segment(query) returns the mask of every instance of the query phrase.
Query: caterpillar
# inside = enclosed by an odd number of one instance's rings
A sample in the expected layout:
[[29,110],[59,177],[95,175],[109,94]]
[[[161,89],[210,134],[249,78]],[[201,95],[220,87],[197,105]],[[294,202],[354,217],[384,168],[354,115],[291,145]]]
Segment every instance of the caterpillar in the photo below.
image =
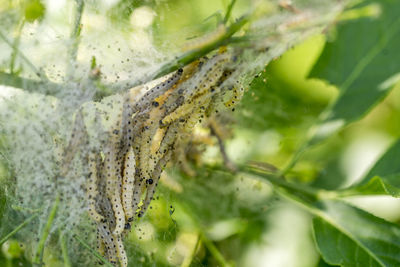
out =
[[155,86],[148,91],[134,104],[130,104],[131,97],[127,96],[125,98],[124,108],[123,112],[122,125],[123,133],[125,137],[122,153],[126,153],[129,146],[131,146],[134,137],[132,129],[129,131],[135,124],[133,115],[139,111],[150,105],[152,101],[172,87],[177,83],[178,83],[183,73],[183,69],[179,69],[167,80]]
[[120,195],[121,181],[121,175],[119,171],[120,169],[118,165],[117,158],[117,154],[119,131],[115,128],[110,134],[109,143],[104,150],[105,155],[104,166],[104,170],[106,177],[106,195],[110,200],[115,216],[116,225],[114,230],[114,234],[120,234],[123,232],[125,225],[125,217],[124,212],[122,207],[122,203]]
[[138,217],[142,217],[148,208],[155,193],[155,189],[157,185],[164,167],[169,160],[172,154],[170,150],[164,156],[162,159],[160,159],[156,165],[152,174],[152,178],[146,181],[147,186],[147,190],[146,195],[144,199],[143,204],[140,209]]
[[211,89],[210,92],[199,96],[196,98],[189,101],[185,103],[174,111],[163,118],[160,122],[161,126],[165,126],[171,123],[192,113],[195,108],[200,106],[207,101],[210,97],[210,93],[214,93]]
[[205,63],[202,67],[205,73],[199,77],[199,83],[194,85],[193,90],[190,95],[191,97],[205,93],[211,87],[215,85],[220,79],[224,72],[226,63],[230,62],[230,56],[226,52],[221,54],[217,54]]
[[117,264],[118,256],[116,245],[115,245],[113,236],[107,224],[103,223],[99,223],[98,226],[98,231],[101,238],[104,243],[106,255],[111,264]]
[[231,90],[232,90],[232,96],[229,100],[224,103],[226,107],[232,107],[238,103],[241,99],[244,93],[244,88],[239,86],[239,88],[238,90],[238,86],[234,86]]

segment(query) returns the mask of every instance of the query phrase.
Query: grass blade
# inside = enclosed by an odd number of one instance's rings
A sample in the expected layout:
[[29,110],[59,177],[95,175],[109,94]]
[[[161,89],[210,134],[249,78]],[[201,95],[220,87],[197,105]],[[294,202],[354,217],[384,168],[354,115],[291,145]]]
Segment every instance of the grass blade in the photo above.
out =
[[112,267],[114,267],[114,265],[113,265],[103,257],[96,251],[89,246],[89,244],[88,244],[77,236],[78,235],[73,235],[74,238],[83,246],[94,256],[107,266]]
[[52,208],[49,214],[47,222],[44,228],[40,239],[38,245],[33,262],[35,264],[41,264],[43,259],[43,253],[45,244],[50,233],[51,227],[57,212],[59,201],[59,196],[57,196]]
[[39,214],[37,213],[35,214],[34,214],[30,217],[25,220],[24,222],[19,225],[12,231],[1,239],[0,242],[0,246],[5,242],[11,237],[24,227],[31,221],[37,217],[38,217]]

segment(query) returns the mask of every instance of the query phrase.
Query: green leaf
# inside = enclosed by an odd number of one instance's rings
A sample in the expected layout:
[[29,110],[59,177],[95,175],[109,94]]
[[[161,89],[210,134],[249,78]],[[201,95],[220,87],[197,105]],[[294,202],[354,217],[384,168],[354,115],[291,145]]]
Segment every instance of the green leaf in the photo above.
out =
[[318,216],[313,221],[315,239],[319,250],[324,260],[329,264],[352,267],[357,266],[400,266],[400,230],[399,226],[372,215],[364,211],[339,201],[325,201],[318,204],[319,211]]
[[31,0],[30,2],[29,0],[25,7],[25,18],[28,22],[32,22],[38,19],[42,19],[44,17],[45,11],[45,7],[41,1],[39,0]]
[[319,59],[311,72],[310,77],[322,78],[335,85],[340,89],[340,95],[334,104],[328,109],[323,118],[335,130],[340,128],[347,124],[360,118],[370,110],[385,97],[396,82],[400,71],[400,54],[398,50],[400,43],[400,20],[398,15],[400,11],[400,2],[389,0],[375,1],[369,0],[355,6],[352,10],[363,9],[368,5],[375,7],[377,16],[363,17],[356,20],[346,21],[339,24],[337,28],[337,37],[335,41],[327,43]]
[[395,144],[390,147],[387,151],[376,163],[371,169],[358,184],[345,191],[352,192],[358,192],[364,194],[376,194],[387,194],[391,195],[395,197],[400,197],[400,139]]

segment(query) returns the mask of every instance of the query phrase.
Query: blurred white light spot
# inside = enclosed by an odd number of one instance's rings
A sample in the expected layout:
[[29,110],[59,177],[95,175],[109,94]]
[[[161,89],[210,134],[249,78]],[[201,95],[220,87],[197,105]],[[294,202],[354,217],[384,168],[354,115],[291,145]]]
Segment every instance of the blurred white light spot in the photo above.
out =
[[379,90],[384,91],[391,88],[392,87],[397,84],[400,80],[400,73],[397,73],[387,79],[385,81],[378,85]]
[[144,6],[134,10],[130,18],[131,25],[136,28],[145,28],[149,27],[152,23],[155,15],[156,15],[154,11],[149,7],[145,6]]
[[154,239],[155,231],[155,230],[152,224],[148,222],[140,222],[135,229],[135,233],[141,240],[145,241],[149,241],[153,239]]
[[262,267],[266,266],[271,267],[302,267],[315,266],[318,257],[311,237],[311,230],[309,217],[294,207],[286,205],[282,205],[277,209],[273,211],[269,214],[270,219],[269,230],[264,233],[262,237],[262,242],[251,245],[248,251],[242,266]]
[[345,123],[345,120],[341,119],[336,120],[330,121],[329,121],[318,126],[315,136],[315,138],[323,138],[328,136],[340,129]]
[[280,134],[275,131],[270,130],[262,133],[259,138],[257,144],[260,144],[255,148],[257,152],[258,153],[264,155],[272,155],[276,153],[277,153],[280,148],[281,137]]
[[66,0],[56,0],[58,1],[51,0],[47,0],[45,5],[48,12],[51,13],[60,13],[66,10],[63,9],[66,3]]
[[367,196],[361,197],[351,197],[347,199],[350,203],[375,215],[376,216],[383,218],[389,221],[398,221],[400,218],[400,199],[389,196]]
[[344,153],[341,160],[341,167],[346,175],[347,181],[343,186],[348,186],[363,177],[366,173],[378,159],[390,144],[392,138],[382,133],[369,133],[368,135],[359,137],[351,144],[348,147]]

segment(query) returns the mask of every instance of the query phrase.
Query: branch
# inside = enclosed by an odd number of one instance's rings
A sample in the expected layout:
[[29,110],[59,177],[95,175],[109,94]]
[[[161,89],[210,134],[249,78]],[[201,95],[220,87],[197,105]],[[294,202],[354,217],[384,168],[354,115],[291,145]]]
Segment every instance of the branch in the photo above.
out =
[[55,95],[64,85],[48,81],[40,81],[32,79],[27,78],[23,78],[15,75],[3,72],[0,72],[0,84],[14,87],[23,89],[29,92],[38,92],[37,88],[43,88],[39,91],[45,94],[51,95]]

